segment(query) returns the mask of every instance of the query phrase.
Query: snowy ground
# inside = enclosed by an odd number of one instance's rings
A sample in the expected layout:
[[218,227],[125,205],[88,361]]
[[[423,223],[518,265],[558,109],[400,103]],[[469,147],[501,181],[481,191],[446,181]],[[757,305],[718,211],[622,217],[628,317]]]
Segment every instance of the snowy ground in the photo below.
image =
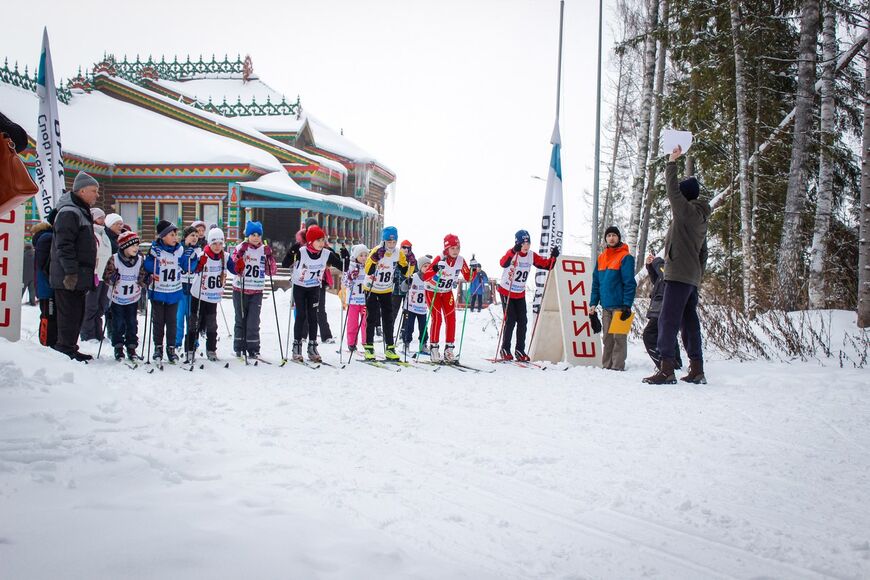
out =
[[[25,306],[23,341],[0,347],[0,577],[5,578],[775,578],[870,578],[870,435],[869,372],[813,363],[736,363],[712,360],[708,365],[709,386],[650,387],[639,383],[650,367],[639,344],[632,344],[626,373],[577,368],[566,372],[499,367],[495,374],[470,375],[446,368],[435,374],[409,368],[397,374],[355,363],[346,370],[213,365],[189,374],[176,367],[149,375],[105,360],[86,366],[72,363],[35,343],[36,310]],[[497,330],[486,312],[469,316],[463,360],[481,366],[493,350]],[[263,304],[264,355],[278,360],[272,309]],[[338,306],[332,300],[333,329],[338,329]],[[224,337],[219,351],[229,358],[230,344]],[[333,348],[323,347],[327,360],[338,360]],[[278,302],[282,320],[286,321],[287,301]]]

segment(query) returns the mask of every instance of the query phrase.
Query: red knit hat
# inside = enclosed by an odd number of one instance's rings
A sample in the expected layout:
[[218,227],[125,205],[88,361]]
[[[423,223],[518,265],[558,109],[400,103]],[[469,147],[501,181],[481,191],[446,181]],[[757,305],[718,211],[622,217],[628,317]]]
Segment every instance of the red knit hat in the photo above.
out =
[[447,234],[444,238],[444,250],[452,246],[460,246],[460,241],[457,235],[451,234]]
[[138,236],[135,232],[131,231],[127,231],[121,233],[118,237],[118,246],[121,251],[133,245],[139,244],[140,240]]
[[309,226],[306,232],[306,242],[310,244],[319,239],[325,238],[326,236],[324,232],[318,225],[313,225]]
[[412,246],[411,242],[407,240],[403,240],[400,245],[402,247],[412,247]]

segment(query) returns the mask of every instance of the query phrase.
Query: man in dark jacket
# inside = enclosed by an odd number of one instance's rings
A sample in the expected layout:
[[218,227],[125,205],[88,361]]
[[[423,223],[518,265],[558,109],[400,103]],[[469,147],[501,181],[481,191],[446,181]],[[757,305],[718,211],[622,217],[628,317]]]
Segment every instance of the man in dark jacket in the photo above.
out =
[[84,361],[91,360],[91,356],[79,352],[77,343],[84,316],[86,293],[95,287],[95,274],[97,250],[90,208],[94,206],[99,196],[99,186],[96,180],[84,172],[79,172],[75,178],[72,191],[61,196],[54,219],[50,266],[50,283],[55,292],[58,326],[58,338],[54,348],[75,360]]
[[[647,313],[648,322],[643,332],[643,341],[648,354],[655,364],[656,368],[660,368],[661,362],[661,356],[657,349],[658,329],[658,319],[660,314],[664,291],[664,268],[665,262],[663,258],[649,255],[646,260],[646,267],[651,285],[650,304]],[[682,368],[682,363],[678,343],[675,347],[675,369]]]
[[699,199],[700,185],[694,177],[689,177],[678,183],[676,161],[682,153],[681,147],[677,146],[670,155],[666,170],[666,189],[672,212],[672,218],[665,240],[664,256],[665,262],[664,274],[665,284],[661,309],[658,321],[658,333],[657,348],[661,356],[661,366],[655,374],[643,380],[649,384],[674,384],[676,380],[674,374],[676,353],[674,348],[678,331],[682,333],[683,343],[690,360],[689,371],[681,380],[697,384],[706,384],[703,368],[702,343],[700,324],[697,314],[698,290],[706,265],[707,255],[706,235],[711,208],[708,202]]

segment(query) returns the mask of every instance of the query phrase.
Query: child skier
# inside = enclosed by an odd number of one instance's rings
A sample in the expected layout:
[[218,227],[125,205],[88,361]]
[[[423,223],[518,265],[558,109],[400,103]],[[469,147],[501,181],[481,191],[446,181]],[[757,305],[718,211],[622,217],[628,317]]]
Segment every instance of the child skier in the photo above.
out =
[[442,362],[449,363],[455,362],[454,346],[456,322],[454,288],[459,286],[461,276],[467,283],[471,278],[471,271],[464,258],[460,254],[460,240],[455,234],[447,234],[444,238],[444,249],[442,254],[435,257],[429,269],[423,277],[427,284],[427,300],[431,305],[430,355],[432,362],[441,362],[440,347],[440,329],[443,318],[446,329],[445,335],[446,341]]
[[349,255],[351,260],[342,281],[347,293],[346,301],[347,305],[346,325],[347,345],[351,354],[356,351],[357,339],[359,334],[363,344],[366,344],[366,297],[363,289],[366,279],[365,263],[370,250],[363,244],[353,245]]
[[525,296],[526,283],[533,265],[537,268],[548,270],[552,269],[559,254],[558,246],[551,249],[549,259],[530,251],[530,236],[527,230],[519,230],[515,235],[515,245],[506,252],[500,262],[503,272],[497,289],[501,297],[504,317],[502,341],[499,358],[505,360],[513,360],[514,356],[511,353],[511,339],[515,326],[517,331],[516,348],[514,353],[516,360],[525,362],[530,360],[525,351],[525,343],[527,328],[527,306]]
[[302,339],[308,337],[307,356],[313,362],[320,362],[322,358],[317,349],[318,310],[322,280],[328,267],[333,267],[341,271],[343,264],[339,255],[326,247],[326,235],[319,226],[311,225],[306,231],[306,245],[301,247],[297,241],[290,249],[291,256],[289,261],[292,266],[293,295],[296,311],[292,359],[298,362],[302,361]]
[[232,257],[236,274],[233,281],[233,302],[235,314],[234,335],[234,352],[239,359],[246,353],[249,358],[258,358],[260,353],[260,315],[266,277],[274,275],[277,271],[277,266],[270,247],[263,243],[263,228],[261,222],[249,221],[246,225],[245,232],[246,240],[237,246]]
[[152,332],[155,346],[154,359],[160,362],[163,358],[163,345],[164,335],[167,339],[167,359],[172,365],[179,360],[175,350],[176,318],[178,306],[182,296],[182,265],[185,249],[178,241],[177,227],[166,220],[161,220],[157,226],[158,237],[152,245],[144,264],[146,270],[152,277],[150,296],[152,304]]
[[416,264],[412,251],[400,252],[398,246],[397,228],[389,226],[382,230],[382,243],[371,251],[366,262],[366,273],[370,276],[364,289],[368,294],[366,301],[367,317],[365,351],[365,358],[370,361],[375,359],[373,340],[376,326],[383,325],[384,350],[385,358],[390,361],[397,361],[401,358],[395,353],[392,306],[393,279],[397,263],[403,276],[412,275]]
[[225,239],[223,231],[217,227],[208,232],[206,247],[196,250],[193,271],[194,277],[192,281],[190,310],[191,314],[189,326],[185,341],[186,362],[191,365],[195,358],[196,343],[200,328],[205,328],[206,336],[206,354],[209,361],[218,361],[216,353],[218,328],[217,317],[217,308],[222,299],[223,290],[227,271],[236,274],[235,265],[224,250]]
[[144,288],[147,284],[148,275],[144,266],[144,259],[139,253],[140,239],[134,231],[122,232],[118,237],[118,252],[110,258],[104,270],[103,279],[108,286],[108,292],[113,330],[111,334],[115,359],[119,361],[123,360],[125,346],[127,359],[135,362],[139,358],[137,354],[138,342],[138,302]]
[[[195,250],[199,248],[199,235],[196,227],[192,225],[185,228],[182,233],[182,243],[185,249],[184,260],[182,278],[182,297],[179,304],[176,316],[176,324],[175,345],[177,349],[182,348],[185,335],[186,324],[191,312],[190,307],[191,287],[193,276],[192,272],[195,266],[190,261],[196,259]],[[193,250],[188,251],[189,247]]]
[[426,319],[429,312],[428,302],[426,298],[426,284],[423,277],[430,266],[433,259],[427,254],[418,261],[419,270],[412,275],[409,288],[404,303],[406,317],[401,333],[404,353],[407,355],[410,343],[413,337],[414,325],[417,325],[420,338],[420,344],[426,346]]

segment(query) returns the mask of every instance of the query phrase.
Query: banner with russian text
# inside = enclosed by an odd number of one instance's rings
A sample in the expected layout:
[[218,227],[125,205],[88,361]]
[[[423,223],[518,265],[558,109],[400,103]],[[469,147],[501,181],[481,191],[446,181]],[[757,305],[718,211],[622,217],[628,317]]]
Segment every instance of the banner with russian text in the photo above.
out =
[[10,341],[19,341],[21,333],[21,317],[22,297],[25,206],[21,205],[0,217],[0,336]]
[[35,200],[42,220],[46,218],[56,204],[63,192],[64,186],[64,173],[57,99],[47,28],[45,27],[37,77],[37,95],[39,99],[36,145],[38,155],[35,171],[36,182],[40,189]]
[[[539,243],[539,254],[544,257],[548,257],[552,247],[562,247],[564,216],[563,202],[560,134],[557,120],[551,140],[552,146],[541,225],[541,231]],[[535,294],[532,308],[535,315],[539,312],[547,275],[547,271],[537,270],[535,277]]]

